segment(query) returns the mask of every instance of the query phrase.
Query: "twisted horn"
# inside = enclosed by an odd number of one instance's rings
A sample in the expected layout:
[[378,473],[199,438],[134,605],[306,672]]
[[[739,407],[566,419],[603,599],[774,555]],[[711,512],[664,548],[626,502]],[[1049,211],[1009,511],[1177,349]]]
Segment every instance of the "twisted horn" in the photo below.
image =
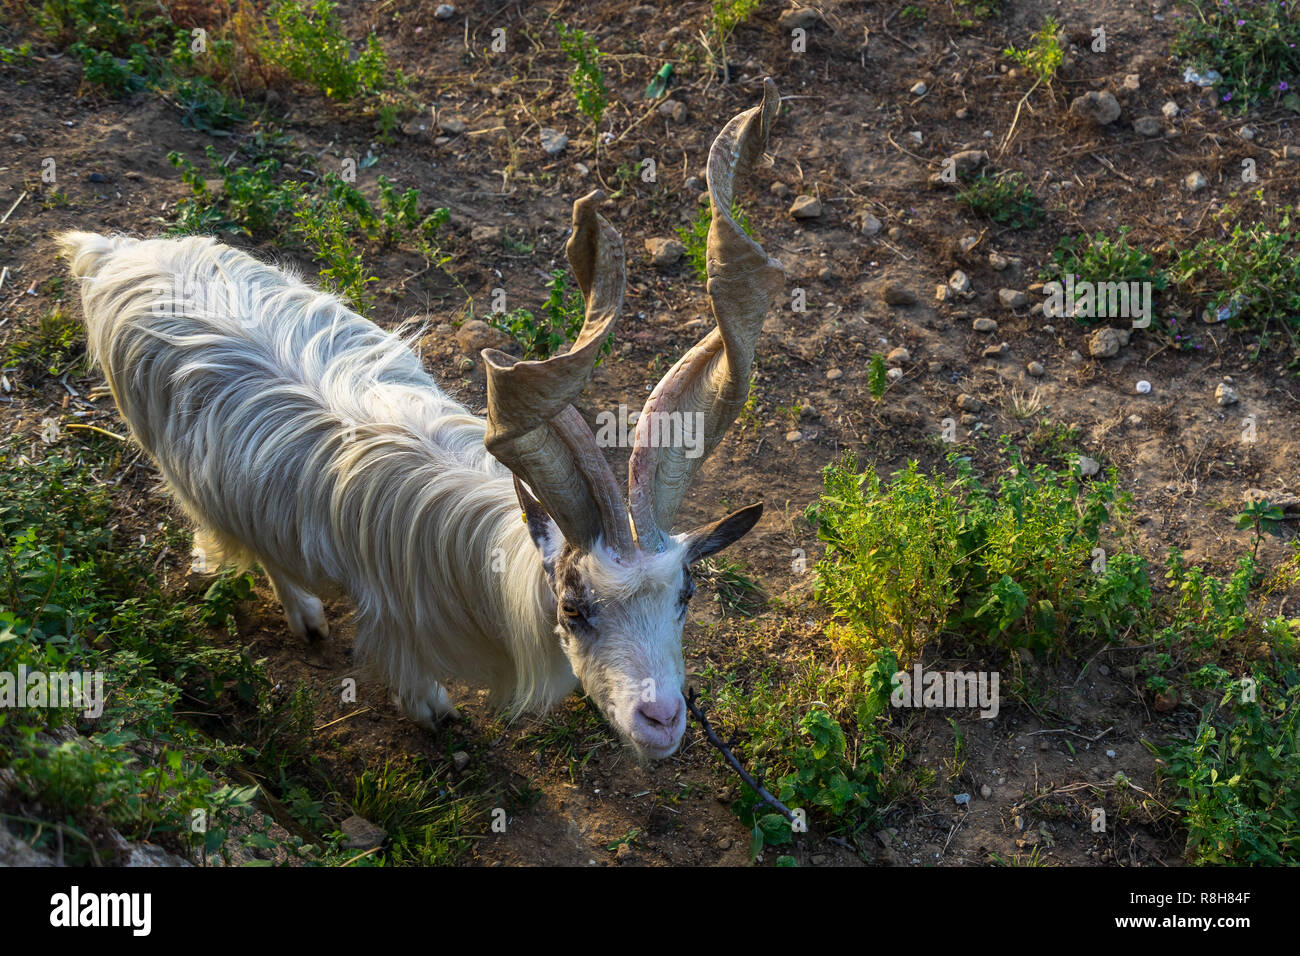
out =
[[634,547],[623,495],[591,431],[573,405],[590,378],[602,345],[612,331],[623,302],[625,279],[624,247],[616,230],[595,211],[604,196],[598,189],[579,200],[573,206],[573,231],[565,250],[586,300],[585,324],[569,352],[543,361],[522,361],[493,348],[481,350],[487,377],[488,426],[484,442],[489,452],[526,483],[571,544],[589,550],[600,537],[619,554],[630,554]]
[[[629,470],[629,504],[640,546],[647,550],[660,550],[681,502],[701,464],[721,440],[747,401],[754,348],[765,318],[784,283],[784,269],[741,229],[731,216],[735,179],[750,173],[764,154],[780,100],[774,81],[767,78],[762,103],[739,114],[727,123],[712,145],[707,171],[712,217],[707,244],[707,291],[717,326],[674,365],[652,392],[637,423]],[[681,434],[703,435],[699,454],[689,457],[685,442],[659,448],[665,417],[678,412]]]

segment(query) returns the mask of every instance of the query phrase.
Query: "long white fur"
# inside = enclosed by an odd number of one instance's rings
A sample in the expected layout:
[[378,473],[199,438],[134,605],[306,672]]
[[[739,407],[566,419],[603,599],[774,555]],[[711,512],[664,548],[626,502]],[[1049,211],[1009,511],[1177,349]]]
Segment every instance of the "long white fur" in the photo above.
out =
[[483,448],[485,423],[438,389],[406,342],[350,311],[338,299],[207,237],[141,240],[73,232],[58,239],[81,286],[89,345],[135,438],[155,457],[167,484],[197,528],[196,544],[207,551],[209,564],[261,562],[277,582],[277,593],[293,586],[310,592],[341,585],[358,603],[356,649],[416,717],[442,681],[459,680],[485,687],[514,713],[547,709],[574,689],[577,680],[555,636],[555,601],[516,502],[510,473]]

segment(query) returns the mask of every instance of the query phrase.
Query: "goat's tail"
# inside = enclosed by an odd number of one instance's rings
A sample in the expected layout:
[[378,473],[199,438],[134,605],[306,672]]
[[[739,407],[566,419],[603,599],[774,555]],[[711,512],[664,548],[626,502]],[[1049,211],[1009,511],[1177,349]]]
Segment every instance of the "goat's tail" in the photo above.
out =
[[82,231],[69,231],[58,234],[55,238],[58,248],[68,261],[73,275],[76,279],[84,279],[96,275],[104,259],[119,247],[121,239]]

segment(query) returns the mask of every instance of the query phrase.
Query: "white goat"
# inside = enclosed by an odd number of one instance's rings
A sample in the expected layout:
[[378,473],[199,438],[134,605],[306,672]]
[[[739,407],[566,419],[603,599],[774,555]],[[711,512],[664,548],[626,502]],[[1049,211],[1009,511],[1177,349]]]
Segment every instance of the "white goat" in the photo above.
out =
[[[196,527],[195,546],[209,566],[258,563],[268,575],[294,634],[316,641],[329,632],[317,592],[340,585],[358,604],[356,647],[412,718],[427,726],[454,709],[442,684],[453,679],[486,687],[514,714],[550,708],[580,684],[643,758],[666,757],[678,748],[684,728],[682,629],[691,593],[690,563],[729,545],[752,527],[762,512],[757,504],[685,535],[668,532],[690,480],[744,405],[757,334],[783,281],[783,271],[731,219],[733,179],[760,159],[780,100],[769,79],[762,104],[732,118],[712,146],[708,172],[713,214],[708,247],[709,292],[718,326],[674,366],[650,396],[636,430],[626,503],[587,425],[573,407],[622,306],[624,279],[622,241],[597,211],[599,192],[576,202],[567,253],[588,305],[585,325],[569,353],[536,363],[485,349],[489,415],[485,423],[440,391],[406,343],[347,309],[340,301],[210,238],[140,240],[71,232],[58,240],[80,284],[90,348],[135,439],[155,457],[167,485]],[[700,423],[705,438],[688,449],[655,441],[647,429],[665,413]]]

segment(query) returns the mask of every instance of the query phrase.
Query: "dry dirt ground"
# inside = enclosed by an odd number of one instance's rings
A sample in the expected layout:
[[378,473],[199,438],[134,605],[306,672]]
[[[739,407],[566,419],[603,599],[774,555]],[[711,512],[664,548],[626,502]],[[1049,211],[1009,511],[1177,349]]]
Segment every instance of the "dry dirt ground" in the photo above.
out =
[[[423,103],[465,121],[465,133],[441,136],[428,113],[387,144],[376,142],[373,122],[302,90],[255,97],[256,122],[277,122],[325,167],[374,152],[358,183],[371,194],[377,174],[420,189],[423,202],[452,209],[451,270],[481,304],[500,285],[520,304],[538,306],[546,273],[561,262],[571,203],[627,163],[656,159],[659,183],[635,183],[603,210],[622,232],[629,255],[629,293],[615,358],[599,368],[585,412],[642,402],[649,384],[707,329],[704,292],[685,266],[655,269],[643,245],[691,218],[708,146],[723,120],[758,101],[761,76],[773,75],[786,99],[765,166],[742,196],[765,247],[807,297],[807,311],[777,310],[759,346],[758,427],[733,433],[706,466],[680,521],[684,526],[760,498],[768,515],[733,551],[778,602],[740,633],[702,590],[685,634],[689,669],[726,665],[737,640],[764,641],[773,659],[820,643],[825,618],[791,556],[820,550],[801,512],[819,493],[821,468],[846,448],[888,473],[913,458],[934,466],[947,449],[935,439],[963,391],[982,400],[983,438],[961,423],[958,438],[977,463],[992,461],[996,435],[1025,436],[1039,415],[1079,428],[1081,451],[1114,468],[1135,501],[1141,550],[1156,561],[1173,545],[1223,571],[1250,544],[1230,519],[1249,487],[1294,491],[1300,394],[1277,354],[1250,362],[1246,336],[1198,323],[1194,348],[1177,349],[1158,329],[1140,333],[1112,360],[1087,359],[1085,328],[999,305],[998,288],[1028,289],[1059,237],[1127,225],[1144,245],[1210,236],[1213,211],[1235,192],[1242,158],[1255,158],[1267,203],[1300,200],[1300,166],[1277,159],[1300,135],[1284,116],[1256,115],[1252,143],[1237,135],[1243,120],[1221,114],[1168,58],[1174,8],[1169,2],[1011,3],[1003,16],[966,31],[940,2],[919,25],[888,2],[824,3],[804,53],[794,53],[774,3],[737,30],[728,52],[738,69],[730,85],[695,78],[670,90],[687,112],[680,123],[647,111],[643,88],[660,61],[692,46],[706,3],[459,3],[455,20],[436,20],[432,4],[393,0],[348,9],[353,36],[373,27]],[[995,721],[918,711],[901,726],[912,762],[952,774],[954,787],[938,787],[884,813],[887,827],[863,857],[815,840],[793,852],[802,864],[973,865],[1035,852],[1051,863],[1179,865],[1182,836],[1163,824],[1090,833],[1086,805],[1048,815],[1023,805],[1050,788],[1110,780],[1118,770],[1149,791],[1154,764],[1143,743],[1195,725],[1191,712],[1156,713],[1138,682],[1120,675],[1134,655],[1102,654],[1106,672],[1073,661],[1033,675],[1055,691],[1046,715],[1009,702]],[[362,713],[319,732],[320,751],[345,772],[380,754],[468,752],[476,768],[522,799],[504,835],[485,835],[469,858],[474,864],[745,864],[748,834],[723,802],[734,786],[693,724],[678,757],[641,767],[576,698],[558,716],[503,725],[472,691],[463,691],[466,720],[429,735],[399,717],[378,686],[361,685]],[[0,213],[28,191],[1,228],[0,337],[29,326],[55,301],[53,233],[66,228],[153,234],[186,190],[165,154],[175,148],[200,164],[207,137],[182,127],[175,109],[154,94],[114,99],[83,83],[79,65],[54,57],[1,75]],[[1052,94],[1034,97],[998,166],[1023,172],[1049,208],[1044,225],[1016,233],[981,221],[927,182],[943,158],[965,147],[997,151],[1027,82],[1008,73],[1000,49],[1024,40],[1052,12],[1082,45]],[[351,670],[347,602],[329,605],[336,634],[316,659],[288,633],[264,583],[239,632],[286,687],[308,682],[325,698]],[[591,30],[604,51],[612,105],[605,127],[621,135],[595,163],[555,43],[533,44],[551,13]],[[435,326],[458,317],[464,296],[414,256],[370,259],[381,280],[373,317],[388,328],[414,316]],[[85,403],[94,373],[69,381],[81,400],[50,379],[17,380],[2,412],[5,431],[37,438],[42,418],[76,409],[110,431],[122,428],[108,399]],[[462,373],[454,338],[434,332],[423,341],[426,367],[474,411],[485,402],[481,367]],[[124,532],[175,518],[145,460],[121,482]],[[1070,97],[1104,87],[1121,96],[1122,121],[1101,129],[1067,117]],[[902,377],[877,405],[866,390],[868,358],[900,346],[911,352]],[[1141,138],[1131,123],[1173,99],[1182,110],[1161,137]],[[973,295],[938,303],[932,292],[957,268],[970,275]],[[571,146],[555,159],[540,150],[539,127],[566,129]],[[50,202],[40,163],[53,156],[67,204]],[[915,291],[916,305],[888,307],[880,291],[887,280]],[[791,193],[820,197],[820,218],[791,218]],[[175,587],[197,588],[181,554],[163,565]],[[1242,403],[1225,411],[1213,397],[1224,376],[1231,376]],[[488,55],[488,36],[502,26],[511,38],[508,54]],[[1108,53],[1087,53],[1089,29],[1106,25]],[[1210,186],[1191,196],[1179,184],[1199,170]],[[953,767],[955,727],[965,738],[964,765]],[[989,264],[992,251],[1020,262],[999,273]],[[979,316],[998,320],[994,335],[971,330]],[[1255,443],[1240,441],[1245,417],[1255,419]],[[955,806],[952,789],[973,794],[969,810]],[[868,213],[884,225],[874,236],[862,229]],[[639,830],[630,852],[609,846]],[[1276,562],[1283,546],[1267,542],[1263,557]],[[1125,75],[1138,74],[1138,90],[1121,91]],[[798,441],[787,409],[799,403]]]

